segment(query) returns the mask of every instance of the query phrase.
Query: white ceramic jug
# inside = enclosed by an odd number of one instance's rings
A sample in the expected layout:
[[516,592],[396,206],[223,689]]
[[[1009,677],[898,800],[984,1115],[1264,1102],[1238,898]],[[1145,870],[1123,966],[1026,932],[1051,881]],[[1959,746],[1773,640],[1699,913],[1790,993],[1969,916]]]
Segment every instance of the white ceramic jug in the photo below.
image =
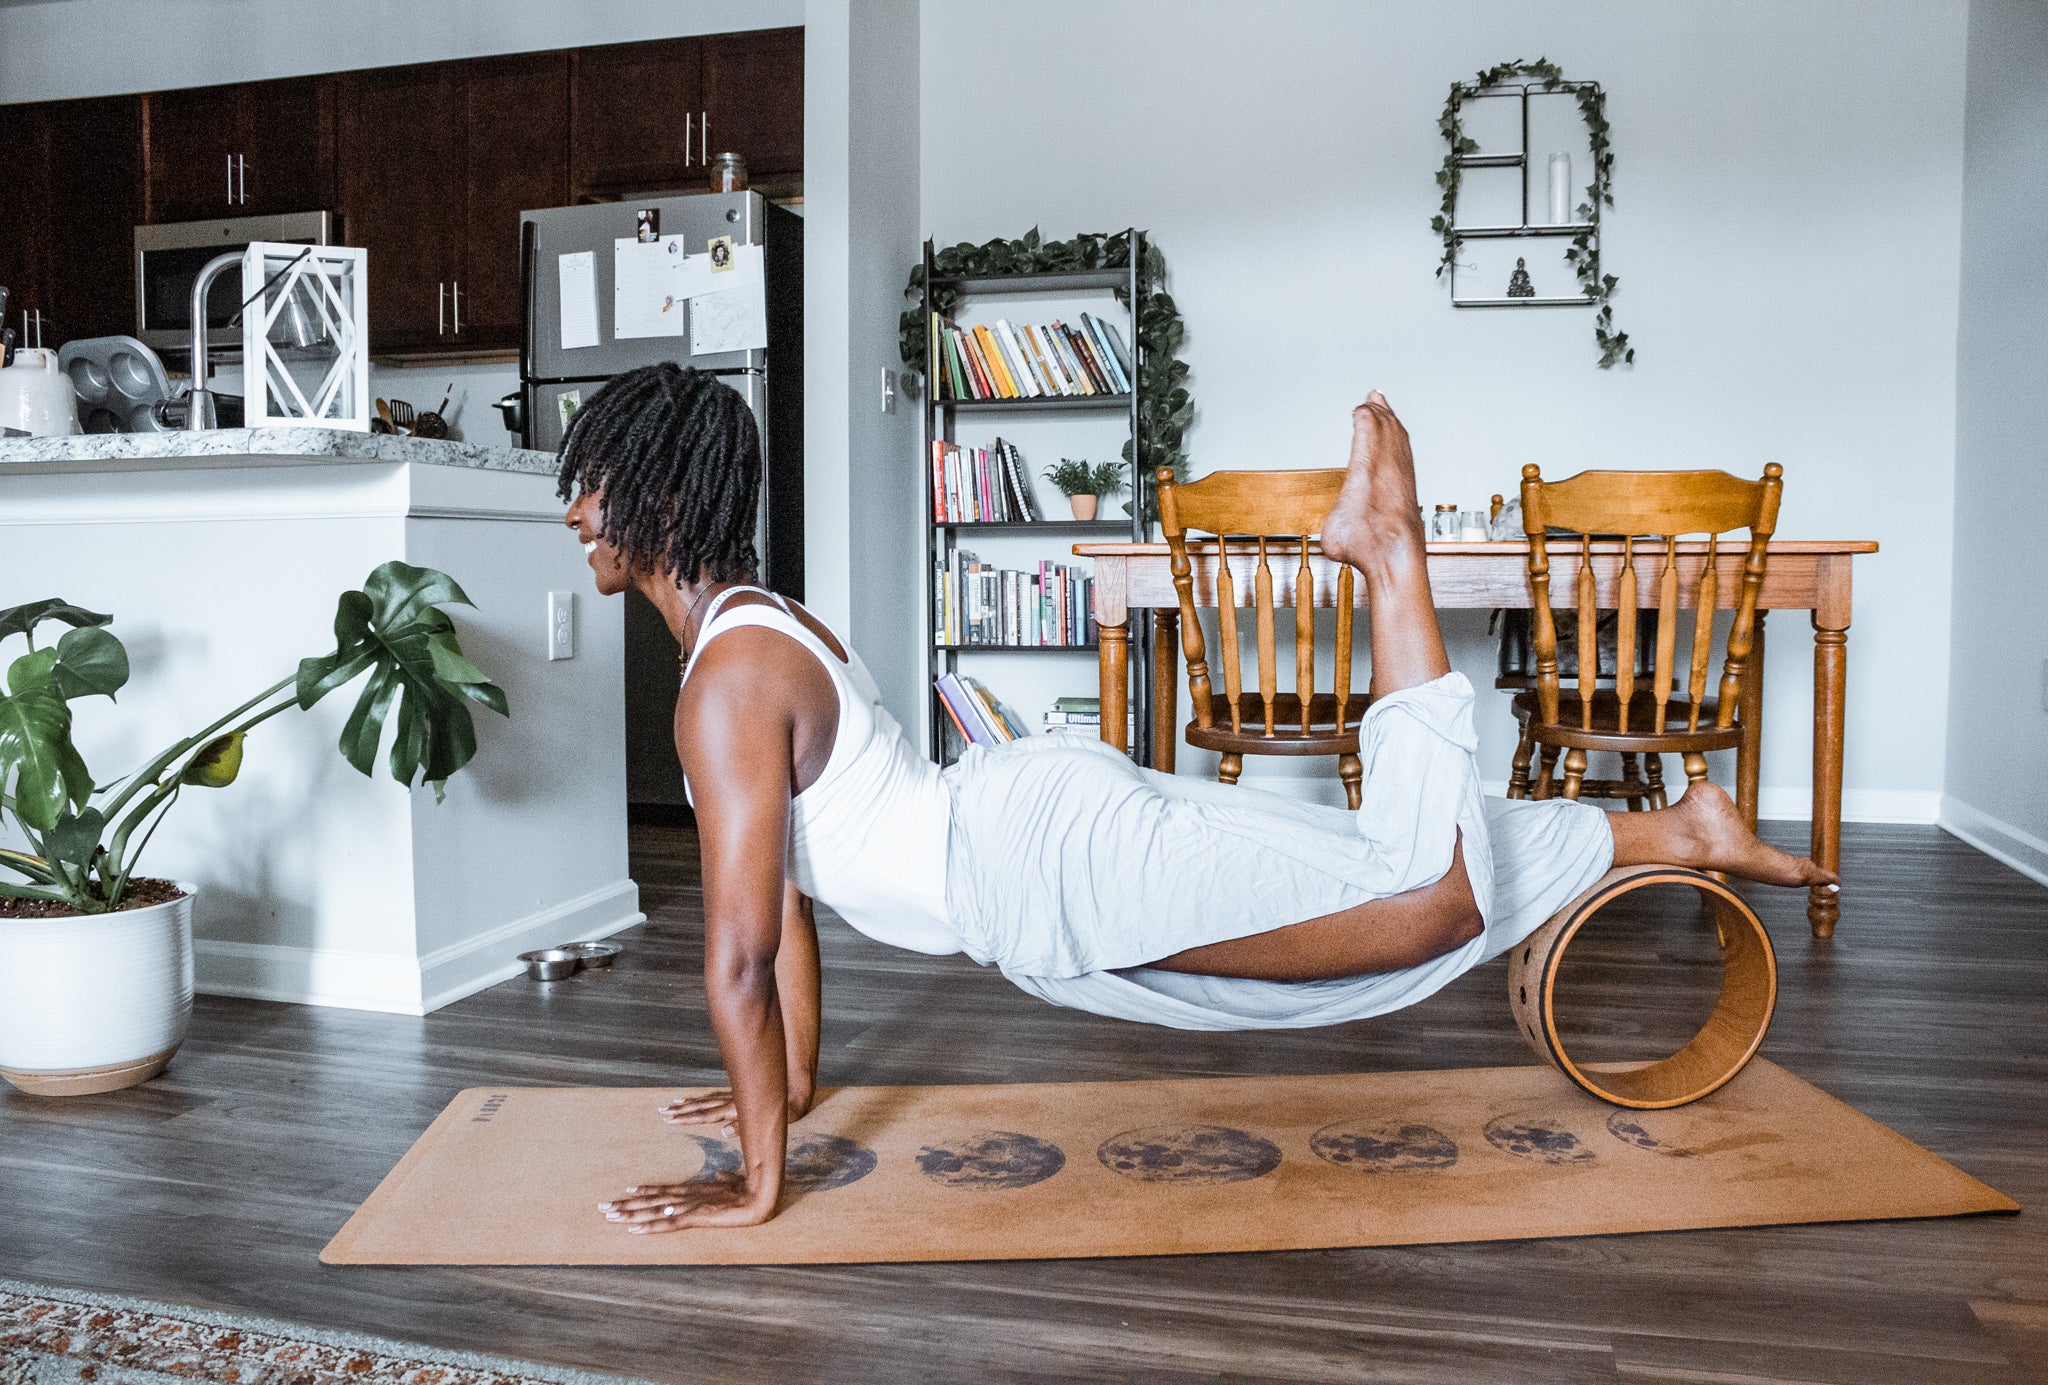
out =
[[76,397],[71,379],[59,370],[58,351],[41,348],[23,348],[16,351],[10,364],[0,371],[0,429],[22,430],[34,436],[76,434],[82,431],[75,405]]

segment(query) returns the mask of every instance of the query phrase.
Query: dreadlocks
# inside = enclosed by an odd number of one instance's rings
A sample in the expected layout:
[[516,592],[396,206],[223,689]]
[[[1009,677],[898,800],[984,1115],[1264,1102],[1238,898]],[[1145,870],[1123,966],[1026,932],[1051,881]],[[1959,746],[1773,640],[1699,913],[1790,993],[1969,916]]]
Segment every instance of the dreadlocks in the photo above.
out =
[[636,567],[670,570],[677,578],[695,581],[703,569],[717,582],[756,574],[754,534],[762,466],[758,427],[740,395],[709,375],[665,362],[631,370],[612,379],[575,415],[561,445],[558,497],[569,502],[577,489],[602,492],[602,535]]

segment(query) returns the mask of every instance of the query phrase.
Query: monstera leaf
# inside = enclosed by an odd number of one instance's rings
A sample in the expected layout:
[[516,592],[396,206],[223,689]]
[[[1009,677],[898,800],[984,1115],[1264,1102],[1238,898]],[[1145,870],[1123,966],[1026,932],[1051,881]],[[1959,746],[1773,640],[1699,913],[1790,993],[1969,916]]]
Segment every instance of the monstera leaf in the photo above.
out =
[[111,615],[92,612],[71,604],[60,598],[48,598],[0,610],[0,640],[12,635],[29,633],[44,620],[57,620],[75,627],[101,627],[111,622]]
[[509,711],[504,693],[462,654],[450,618],[436,607],[446,604],[473,605],[453,579],[437,571],[393,561],[374,570],[362,590],[343,594],[335,616],[336,649],[329,655],[301,661],[297,679],[297,704],[304,709],[367,671],[371,675],[344,726],[338,745],[346,760],[367,776],[372,774],[387,722],[396,720],[388,764],[391,777],[410,786],[419,775],[442,795],[446,781],[475,755],[476,739],[468,702],[476,702],[504,716]]

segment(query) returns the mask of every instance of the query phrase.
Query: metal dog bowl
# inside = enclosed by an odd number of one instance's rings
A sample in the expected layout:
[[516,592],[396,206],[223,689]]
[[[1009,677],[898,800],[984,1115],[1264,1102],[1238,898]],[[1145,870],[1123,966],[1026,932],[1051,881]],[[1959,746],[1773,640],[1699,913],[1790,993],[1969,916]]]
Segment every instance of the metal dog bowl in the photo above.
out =
[[573,951],[565,948],[549,948],[519,954],[519,960],[526,964],[528,978],[538,981],[552,981],[568,978],[584,966],[583,958]]
[[623,950],[620,944],[602,941],[566,943],[559,951],[578,957],[587,968],[608,968]]

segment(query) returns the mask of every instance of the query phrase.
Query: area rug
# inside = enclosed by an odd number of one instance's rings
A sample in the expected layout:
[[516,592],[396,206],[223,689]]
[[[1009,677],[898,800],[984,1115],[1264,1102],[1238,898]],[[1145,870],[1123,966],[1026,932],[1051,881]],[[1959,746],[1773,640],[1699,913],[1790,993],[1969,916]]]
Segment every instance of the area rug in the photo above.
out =
[[784,1264],[1130,1256],[1411,1244],[2017,1211],[2017,1203],[1773,1064],[1759,1061],[1708,1100],[1663,1112],[1628,1111],[1593,1100],[1546,1067],[1358,1075],[1013,1085],[833,1089],[792,1131],[783,1207],[763,1226],[635,1236],[601,1219],[596,1206],[634,1184],[704,1177],[740,1166],[738,1147],[709,1129],[665,1126],[657,1109],[683,1090],[507,1088],[466,1090],[444,1111],[320,1255],[329,1264]]
[[444,1352],[389,1340],[119,1296],[0,1280],[0,1385],[187,1385],[197,1381],[224,1385],[572,1385],[647,1385],[624,1377],[550,1367],[475,1354]]

